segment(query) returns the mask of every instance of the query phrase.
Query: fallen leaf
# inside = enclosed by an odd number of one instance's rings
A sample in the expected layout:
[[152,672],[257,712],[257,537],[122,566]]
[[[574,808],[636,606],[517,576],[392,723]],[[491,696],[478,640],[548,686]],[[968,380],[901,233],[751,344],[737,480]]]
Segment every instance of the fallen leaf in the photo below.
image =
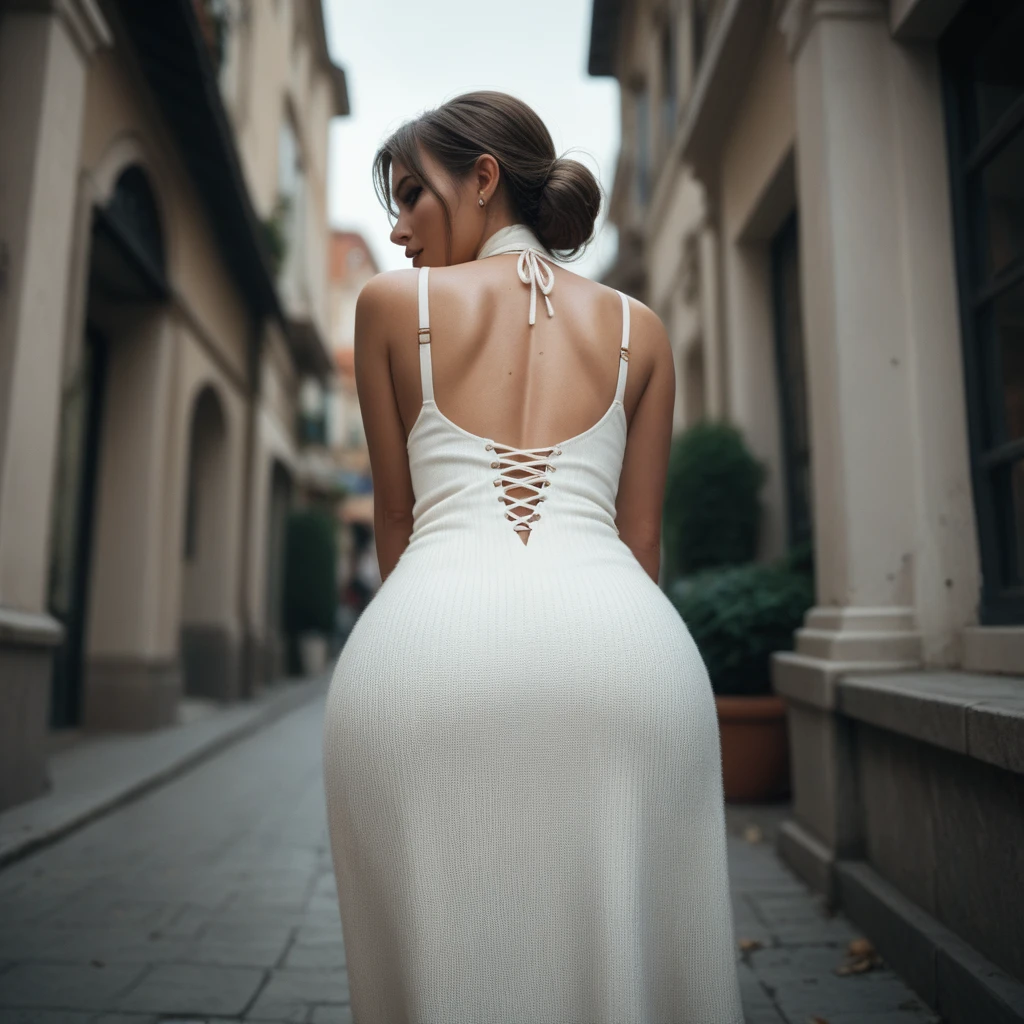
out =
[[850,956],[859,957],[871,956],[875,954],[875,949],[872,943],[866,938],[858,938],[853,940],[849,943],[847,951]]
[[855,959],[849,963],[840,966],[836,968],[834,973],[840,976],[845,976],[864,973],[869,971],[881,965],[881,958],[868,956]]
[[739,947],[741,951],[746,952],[757,950],[763,948],[763,943],[755,939],[741,938],[739,941]]
[[760,827],[754,823],[746,826],[743,833],[743,837],[745,841],[751,844],[760,843],[763,839],[763,833]]

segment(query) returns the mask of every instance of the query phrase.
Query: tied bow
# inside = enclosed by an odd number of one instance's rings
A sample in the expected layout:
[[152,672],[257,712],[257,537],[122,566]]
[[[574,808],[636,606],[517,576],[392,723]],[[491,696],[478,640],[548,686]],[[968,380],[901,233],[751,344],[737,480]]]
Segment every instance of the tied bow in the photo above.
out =
[[547,308],[549,318],[554,316],[554,310],[548,296],[553,289],[554,281],[553,270],[540,251],[532,247],[527,247],[520,252],[517,268],[520,279],[525,283],[530,285],[531,291],[529,321],[530,326],[535,325],[536,315],[537,287],[539,286]]

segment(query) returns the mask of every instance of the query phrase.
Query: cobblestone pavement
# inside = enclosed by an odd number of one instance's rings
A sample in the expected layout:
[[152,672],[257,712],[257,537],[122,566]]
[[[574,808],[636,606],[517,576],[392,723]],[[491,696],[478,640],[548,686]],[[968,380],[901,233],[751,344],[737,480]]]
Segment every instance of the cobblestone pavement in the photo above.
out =
[[729,807],[728,812],[730,870],[735,928],[740,952],[740,970],[747,1024],[937,1024],[939,1018],[884,964],[864,973],[840,975],[835,970],[857,961],[848,955],[849,944],[864,937],[843,915],[830,915],[820,901],[775,857],[772,840],[784,814],[781,808]]
[[[0,872],[0,1024],[194,1024],[213,1020],[318,1024],[351,1024],[339,920],[327,841],[321,771],[322,698],[311,702],[162,787]],[[751,844],[734,834],[730,838],[738,937],[763,943],[763,948],[744,953],[741,968],[750,1024],[801,1024],[819,1018],[831,1024],[921,1024],[932,1019],[889,971],[842,978],[832,973],[854,931],[843,920],[824,918],[804,888],[777,863],[768,842]]]

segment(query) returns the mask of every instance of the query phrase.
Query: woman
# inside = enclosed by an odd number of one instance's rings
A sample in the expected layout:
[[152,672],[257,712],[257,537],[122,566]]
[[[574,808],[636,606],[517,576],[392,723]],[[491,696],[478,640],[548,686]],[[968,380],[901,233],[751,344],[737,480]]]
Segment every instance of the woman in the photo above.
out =
[[376,543],[383,584],[354,627],[337,663],[326,705],[324,761],[327,810],[355,1024],[740,1024],[717,724],[707,672],[687,629],[658,585],[660,523],[675,391],[672,355],[663,324],[643,304],[549,262],[573,257],[591,239],[602,193],[583,164],[555,156],[551,136],[532,109],[502,92],[464,94],[398,129],[374,158],[375,183],[398,214],[392,237],[415,268],[381,274],[364,286],[356,311],[356,378],[374,480]]

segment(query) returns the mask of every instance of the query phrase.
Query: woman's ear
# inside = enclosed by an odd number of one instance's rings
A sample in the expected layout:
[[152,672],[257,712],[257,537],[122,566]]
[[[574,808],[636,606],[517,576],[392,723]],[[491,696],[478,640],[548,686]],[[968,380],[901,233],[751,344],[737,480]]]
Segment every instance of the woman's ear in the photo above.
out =
[[500,167],[496,159],[490,154],[484,153],[476,160],[476,176],[475,191],[478,193],[482,192],[485,199],[489,199],[494,193],[500,178]]

